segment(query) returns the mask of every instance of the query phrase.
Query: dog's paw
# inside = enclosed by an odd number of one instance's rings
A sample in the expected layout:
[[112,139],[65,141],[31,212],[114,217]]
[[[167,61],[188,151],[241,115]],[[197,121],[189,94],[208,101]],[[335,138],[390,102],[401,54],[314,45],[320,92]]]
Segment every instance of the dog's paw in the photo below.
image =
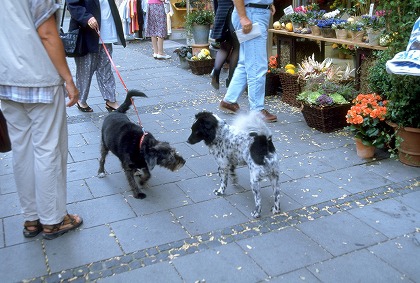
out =
[[134,194],[134,197],[137,199],[142,199],[146,198],[146,194],[142,193],[137,193],[139,194]]
[[274,205],[271,210],[273,214],[277,214],[280,213],[280,208],[276,208]]
[[255,210],[255,211],[252,212],[251,215],[253,218],[260,218],[261,216],[261,214]]
[[103,172],[102,172],[98,174],[99,179],[100,178],[103,178],[107,175]]
[[222,190],[218,189],[216,189],[212,192],[217,196],[222,196],[224,194]]

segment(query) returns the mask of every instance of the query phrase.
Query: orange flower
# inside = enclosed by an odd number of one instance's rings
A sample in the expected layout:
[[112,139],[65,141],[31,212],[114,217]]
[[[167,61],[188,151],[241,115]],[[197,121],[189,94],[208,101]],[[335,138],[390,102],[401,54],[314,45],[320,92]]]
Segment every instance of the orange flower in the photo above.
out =
[[346,116],[347,123],[351,125],[347,129],[354,133],[356,137],[361,139],[364,141],[376,146],[383,145],[383,139],[385,135],[385,127],[384,122],[387,112],[386,106],[388,101],[382,99],[380,95],[372,93],[374,94],[359,94],[353,101],[354,104],[348,112]]

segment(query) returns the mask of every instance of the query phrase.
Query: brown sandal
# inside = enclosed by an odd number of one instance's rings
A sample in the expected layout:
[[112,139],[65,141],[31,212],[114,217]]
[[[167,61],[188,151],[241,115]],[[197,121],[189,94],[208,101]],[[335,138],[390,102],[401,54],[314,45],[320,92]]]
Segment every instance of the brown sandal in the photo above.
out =
[[52,225],[43,225],[43,238],[49,240],[55,239],[56,238],[71,230],[78,228],[83,222],[83,219],[77,215],[75,215],[67,214],[66,216],[65,214],[63,221],[60,223]]
[[31,238],[37,236],[42,230],[43,229],[42,224],[41,224],[39,219],[37,220],[29,221],[25,221],[24,223],[23,236],[27,238]]

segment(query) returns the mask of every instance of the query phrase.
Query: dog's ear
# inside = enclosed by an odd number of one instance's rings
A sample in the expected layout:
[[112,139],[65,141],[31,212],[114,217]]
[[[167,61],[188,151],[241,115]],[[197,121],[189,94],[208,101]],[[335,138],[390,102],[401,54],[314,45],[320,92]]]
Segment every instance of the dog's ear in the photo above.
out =
[[149,157],[148,155],[146,159],[145,157],[145,160],[147,164],[149,171],[154,170],[152,169],[156,166],[157,162],[157,155],[155,154],[151,154]]

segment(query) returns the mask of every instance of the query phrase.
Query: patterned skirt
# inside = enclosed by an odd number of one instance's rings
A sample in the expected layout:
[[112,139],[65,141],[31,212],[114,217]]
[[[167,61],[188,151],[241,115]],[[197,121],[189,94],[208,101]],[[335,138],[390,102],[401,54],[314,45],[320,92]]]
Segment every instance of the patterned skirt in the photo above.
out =
[[147,18],[145,33],[146,38],[147,37],[158,37],[165,38],[167,35],[167,16],[166,16],[163,3],[161,4],[148,4],[148,11],[146,16]]

